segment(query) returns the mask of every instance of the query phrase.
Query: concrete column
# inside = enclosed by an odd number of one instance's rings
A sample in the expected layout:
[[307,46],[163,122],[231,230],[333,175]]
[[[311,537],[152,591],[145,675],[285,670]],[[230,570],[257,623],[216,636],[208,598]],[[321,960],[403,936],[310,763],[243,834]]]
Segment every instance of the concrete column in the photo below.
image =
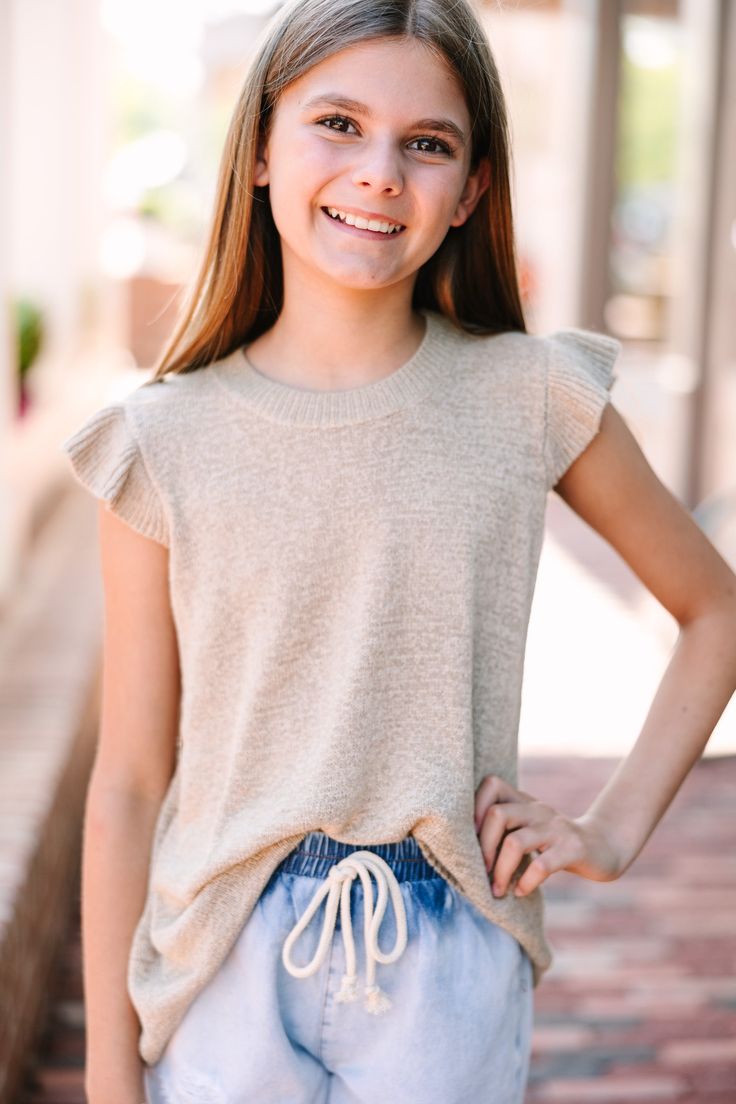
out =
[[11,211],[9,177],[11,153],[11,41],[11,0],[0,0],[0,301],[2,306],[0,316],[0,607],[9,589],[13,571],[10,539],[11,493],[7,443],[10,434],[16,400],[15,345],[11,329],[9,312],[11,291],[9,253]]
[[13,73],[16,88],[14,118],[14,150],[11,186],[14,211],[12,253],[13,279],[19,289],[37,298],[45,309],[49,343],[45,351],[50,355],[70,350],[84,318],[85,303],[97,284],[97,248],[102,222],[100,176],[103,153],[104,88],[98,12],[95,0],[14,0]]
[[590,94],[585,153],[585,193],[583,201],[580,278],[578,289],[578,324],[594,330],[606,331],[605,306],[609,294],[608,277],[611,218],[616,192],[615,167],[621,40],[620,28],[622,12],[622,0],[595,0],[595,43],[588,57],[590,68],[581,84]]

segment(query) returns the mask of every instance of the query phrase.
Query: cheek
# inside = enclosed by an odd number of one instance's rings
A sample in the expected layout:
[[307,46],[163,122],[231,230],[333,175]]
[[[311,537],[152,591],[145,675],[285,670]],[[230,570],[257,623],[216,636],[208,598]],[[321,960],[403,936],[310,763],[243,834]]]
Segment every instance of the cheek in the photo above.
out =
[[[275,165],[270,191],[273,204],[279,204],[281,209],[297,218],[304,213],[305,206],[316,205],[316,201],[331,198],[325,188],[345,169],[345,159],[336,148],[328,143],[303,140],[293,142],[286,153],[281,155]],[[298,196],[300,203],[293,202]]]
[[448,174],[442,178],[437,172],[425,185],[424,193],[427,210],[432,212],[438,223],[448,223],[454,214],[460,197],[462,193],[462,182],[453,174]]
[[314,183],[320,183],[345,168],[347,161],[345,154],[337,145],[320,139],[312,135],[305,135],[291,145],[288,152],[288,163],[291,167],[293,176],[302,181],[302,188]]

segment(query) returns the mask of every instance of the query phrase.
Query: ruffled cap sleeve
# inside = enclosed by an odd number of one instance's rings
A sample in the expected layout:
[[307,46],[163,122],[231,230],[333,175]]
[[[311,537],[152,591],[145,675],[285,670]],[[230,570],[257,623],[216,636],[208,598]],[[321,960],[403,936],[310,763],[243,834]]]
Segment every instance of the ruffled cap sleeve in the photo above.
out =
[[74,476],[80,484],[98,498],[105,501],[108,507],[139,533],[168,547],[169,535],[166,517],[159,494],[153,482],[138,443],[134,436],[123,404],[115,403],[104,407],[89,417],[76,432],[61,443],[60,448],[69,458]]
[[548,488],[552,488],[587,446],[598,431],[604,407],[610,398],[610,389],[619,375],[612,370],[622,347],[621,341],[611,336],[576,327],[555,332],[545,339],[548,349],[546,384],[545,462]]

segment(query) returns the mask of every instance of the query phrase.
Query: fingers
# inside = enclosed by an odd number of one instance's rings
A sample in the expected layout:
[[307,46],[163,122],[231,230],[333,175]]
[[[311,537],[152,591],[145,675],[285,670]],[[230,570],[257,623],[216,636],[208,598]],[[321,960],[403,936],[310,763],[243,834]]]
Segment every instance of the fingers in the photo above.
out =
[[569,818],[546,803],[515,787],[496,775],[486,775],[476,789],[474,813],[475,827],[487,872],[492,874],[492,892],[495,898],[505,897],[517,875],[513,893],[521,897],[533,892],[554,872],[564,870],[595,880],[609,881],[619,877],[628,864],[626,855],[611,836],[609,828],[588,816]]
[[537,849],[531,851],[532,859],[518,881],[513,891],[514,895],[521,897],[530,894],[542,884],[554,870],[560,869],[560,865],[555,860],[554,849],[550,848],[541,855]]
[[[506,835],[493,869],[492,893],[494,897],[500,898],[505,896],[515,874],[527,854],[532,854],[533,858],[519,879],[516,889],[521,887],[522,893],[532,891],[547,875],[547,861],[541,862],[542,856],[540,852],[546,847],[542,831],[531,827],[514,830]],[[527,876],[530,869],[532,874]]]
[[529,821],[529,806],[510,802],[491,805],[484,817],[478,836],[485,862],[486,870],[490,870],[496,860],[496,853],[503,842],[505,833],[527,825]]
[[580,838],[567,819],[557,815],[547,822],[515,831],[505,837],[494,871],[492,891],[494,896],[504,896],[510,887],[511,880],[527,854],[532,858],[525,866],[513,890],[515,896],[526,896],[543,883],[551,874],[561,870],[574,870],[586,851]]
[[475,794],[475,827],[477,832],[489,808],[495,804],[519,800],[520,792],[497,775],[491,774],[484,777],[478,787]]
[[[475,826],[484,860],[486,871],[492,874],[492,893],[497,899],[505,896],[520,866],[524,868],[514,888],[515,895],[523,896],[531,892],[546,879],[553,870],[561,867],[553,865],[560,843],[559,837],[569,822],[549,806],[529,794],[514,787],[497,775],[486,775],[475,792]],[[530,861],[525,861],[528,854]]]

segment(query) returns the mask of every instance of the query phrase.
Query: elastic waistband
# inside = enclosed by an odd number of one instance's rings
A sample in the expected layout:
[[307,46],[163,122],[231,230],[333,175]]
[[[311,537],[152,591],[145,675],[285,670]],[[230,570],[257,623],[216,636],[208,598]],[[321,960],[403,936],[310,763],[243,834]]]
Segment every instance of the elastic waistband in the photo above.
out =
[[311,831],[282,861],[278,868],[282,871],[323,879],[335,863],[356,851],[363,850],[374,852],[389,865],[398,881],[415,881],[440,879],[441,875],[425,858],[416,839],[412,836],[393,842],[378,844],[353,844],[334,839],[322,831]]

